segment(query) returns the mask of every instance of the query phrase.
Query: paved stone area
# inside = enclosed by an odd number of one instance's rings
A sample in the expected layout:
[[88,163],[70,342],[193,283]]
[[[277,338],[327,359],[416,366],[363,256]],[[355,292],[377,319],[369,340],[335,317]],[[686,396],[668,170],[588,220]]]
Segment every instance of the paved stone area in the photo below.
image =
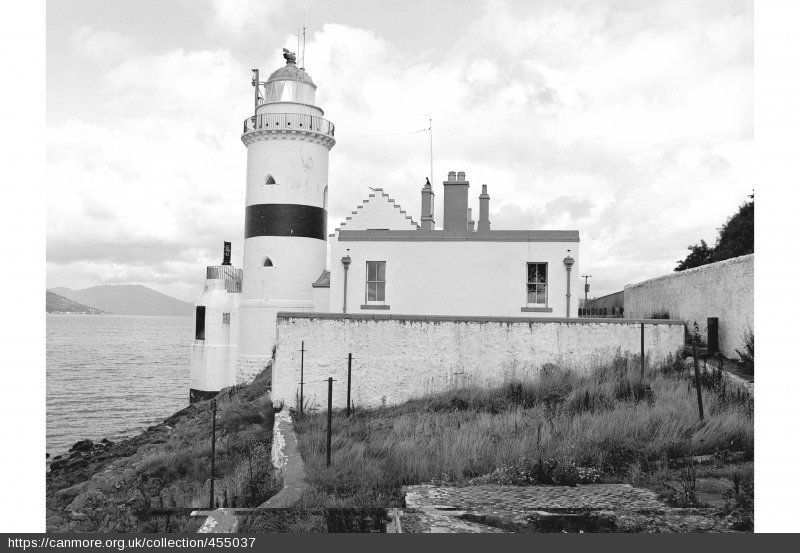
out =
[[576,510],[620,510],[644,512],[663,512],[665,507],[659,500],[653,491],[642,488],[635,488],[628,484],[592,484],[573,487],[563,486],[520,486],[482,485],[462,487],[440,487],[429,485],[410,486],[406,488],[406,507],[425,509],[444,509],[478,510],[496,514],[504,512],[519,513],[531,511]]
[[725,524],[707,509],[672,509],[661,502],[654,491],[625,484],[593,484],[573,487],[561,486],[519,486],[485,485],[458,487],[447,487],[428,485],[409,486],[405,488],[406,509],[401,519],[402,532],[447,533],[541,532],[545,531],[602,532],[614,531],[629,532],[666,532],[725,531]]
[[207,517],[200,529],[197,531],[200,533],[236,533],[238,525],[238,520],[234,513],[235,511],[231,509],[220,509],[201,511],[193,511],[191,516],[205,516]]

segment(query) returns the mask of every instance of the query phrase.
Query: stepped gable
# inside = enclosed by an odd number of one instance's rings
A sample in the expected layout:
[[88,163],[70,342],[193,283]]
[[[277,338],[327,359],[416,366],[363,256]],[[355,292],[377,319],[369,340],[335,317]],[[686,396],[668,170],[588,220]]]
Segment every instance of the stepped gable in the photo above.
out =
[[335,229],[336,233],[340,230],[367,230],[372,229],[395,230],[417,230],[421,228],[405,210],[381,188],[372,188],[374,193],[370,193],[366,199]]

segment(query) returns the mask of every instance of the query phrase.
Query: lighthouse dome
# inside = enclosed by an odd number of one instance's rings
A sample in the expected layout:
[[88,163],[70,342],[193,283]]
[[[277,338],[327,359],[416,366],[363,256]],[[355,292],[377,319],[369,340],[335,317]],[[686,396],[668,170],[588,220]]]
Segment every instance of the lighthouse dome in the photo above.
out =
[[314,105],[316,86],[308,73],[302,68],[297,67],[294,54],[287,51],[283,54],[287,61],[286,65],[278,69],[271,74],[264,85],[264,103],[285,102],[293,102]]
[[278,69],[271,74],[267,80],[267,84],[277,81],[296,81],[307,84],[315,88],[316,86],[308,73],[302,68],[298,68],[294,62],[288,62],[285,66]]

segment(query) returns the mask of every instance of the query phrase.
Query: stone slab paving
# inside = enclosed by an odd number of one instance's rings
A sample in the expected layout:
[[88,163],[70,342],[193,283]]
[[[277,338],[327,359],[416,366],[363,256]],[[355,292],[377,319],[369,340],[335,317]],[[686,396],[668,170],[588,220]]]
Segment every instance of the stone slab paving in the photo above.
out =
[[406,519],[414,529],[405,528],[401,531],[441,533],[523,531],[553,531],[546,528],[579,528],[581,524],[598,529],[588,531],[642,531],[646,532],[723,531],[725,525],[706,511],[695,509],[689,510],[672,509],[661,502],[652,490],[634,487],[629,484],[592,484],[573,487],[561,486],[521,486],[483,485],[456,487],[418,485],[405,487]]
[[643,512],[663,512],[665,507],[659,500],[654,491],[642,488],[635,488],[629,484],[591,484],[572,487],[566,486],[523,486],[481,485],[461,487],[441,487],[430,485],[410,486],[406,488],[406,505],[411,508],[428,509],[442,509],[479,510],[494,514],[507,513],[520,513],[528,511],[593,510],[621,510]]

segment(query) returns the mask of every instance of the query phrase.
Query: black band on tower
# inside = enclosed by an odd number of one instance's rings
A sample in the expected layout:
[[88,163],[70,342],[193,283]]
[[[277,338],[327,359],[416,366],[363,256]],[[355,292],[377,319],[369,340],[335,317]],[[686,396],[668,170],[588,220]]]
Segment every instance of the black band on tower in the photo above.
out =
[[288,236],[305,237],[326,240],[326,226],[327,214],[325,209],[319,207],[293,204],[258,204],[246,206],[245,223],[245,238],[261,236]]

